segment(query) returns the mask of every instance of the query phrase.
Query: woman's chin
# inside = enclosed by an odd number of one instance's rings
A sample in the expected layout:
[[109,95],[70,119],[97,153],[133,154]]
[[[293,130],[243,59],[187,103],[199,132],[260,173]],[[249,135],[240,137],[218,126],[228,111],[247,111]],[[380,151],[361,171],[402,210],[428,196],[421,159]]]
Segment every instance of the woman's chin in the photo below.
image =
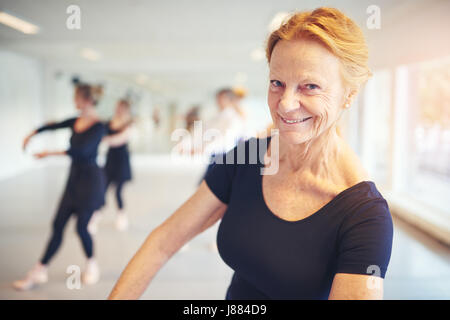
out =
[[310,138],[311,138],[309,133],[303,133],[291,131],[283,131],[279,130],[280,139],[282,139],[284,143],[291,144],[295,145],[304,143],[310,140]]

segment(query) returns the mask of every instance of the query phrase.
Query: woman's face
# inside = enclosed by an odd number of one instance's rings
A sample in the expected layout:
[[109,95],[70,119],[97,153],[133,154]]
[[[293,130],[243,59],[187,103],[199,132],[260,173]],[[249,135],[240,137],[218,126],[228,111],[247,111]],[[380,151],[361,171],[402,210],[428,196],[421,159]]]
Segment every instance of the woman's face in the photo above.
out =
[[228,106],[230,105],[230,100],[227,96],[227,95],[223,93],[216,96],[217,107],[218,105],[219,109],[219,110],[223,110]]
[[348,91],[344,86],[340,72],[340,60],[317,41],[305,39],[287,41],[283,39],[277,43],[272,53],[270,64],[270,81],[268,95],[268,103],[275,127],[279,129],[280,137],[292,144],[301,144],[318,136],[337,121],[344,106],[347,101]]
[[78,89],[75,90],[74,99],[75,105],[77,110],[83,110],[91,105],[90,101],[86,100],[82,95]]
[[117,116],[123,117],[128,115],[129,111],[128,107],[122,102],[119,101],[116,106],[116,108],[115,112]]

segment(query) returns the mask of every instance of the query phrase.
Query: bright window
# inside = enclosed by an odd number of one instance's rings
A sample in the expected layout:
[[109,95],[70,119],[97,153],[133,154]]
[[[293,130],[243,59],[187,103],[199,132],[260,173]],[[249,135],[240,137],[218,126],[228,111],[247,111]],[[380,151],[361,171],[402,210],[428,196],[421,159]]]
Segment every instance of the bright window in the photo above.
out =
[[376,183],[402,197],[416,200],[428,206],[450,215],[450,58],[436,61],[398,67],[393,70],[376,71],[367,84],[362,95],[358,120],[359,124],[359,152],[365,166]]
[[404,125],[406,135],[404,136],[405,152],[403,159],[405,165],[401,167],[404,171],[403,175],[404,179],[399,185],[403,191],[422,201],[450,214],[450,58],[438,61],[430,62],[406,67],[407,78],[403,79],[407,83],[402,86],[409,98],[407,107],[408,115],[396,121],[407,121]]

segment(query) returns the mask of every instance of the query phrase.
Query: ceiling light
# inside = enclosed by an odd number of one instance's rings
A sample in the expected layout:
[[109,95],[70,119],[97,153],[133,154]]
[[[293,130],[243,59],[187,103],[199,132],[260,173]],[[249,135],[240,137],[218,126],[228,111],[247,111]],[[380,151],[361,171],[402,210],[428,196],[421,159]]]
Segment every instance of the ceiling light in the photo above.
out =
[[147,82],[149,79],[147,75],[143,74],[139,74],[138,76],[137,74],[136,81],[139,85],[143,85],[147,84]]
[[290,13],[286,12],[279,12],[274,16],[269,24],[268,29],[270,33],[278,29],[281,25],[290,15]]
[[22,32],[26,34],[34,34],[38,33],[39,29],[39,27],[28,22],[24,20],[18,18],[5,12],[0,12],[0,23],[2,23],[10,27]]
[[101,54],[95,50],[88,48],[83,48],[80,53],[82,57],[88,60],[92,61],[96,61],[100,59],[101,58]]
[[242,72],[238,72],[235,77],[235,82],[239,84],[245,83],[246,82],[248,77],[246,73]]
[[265,57],[265,51],[261,48],[256,48],[251,51],[250,56],[253,61],[260,61],[264,59]]

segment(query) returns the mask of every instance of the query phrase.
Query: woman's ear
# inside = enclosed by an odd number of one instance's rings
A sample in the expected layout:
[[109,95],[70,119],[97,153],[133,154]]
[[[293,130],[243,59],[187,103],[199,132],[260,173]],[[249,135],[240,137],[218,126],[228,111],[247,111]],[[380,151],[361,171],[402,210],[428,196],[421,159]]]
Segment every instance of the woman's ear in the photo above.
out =
[[346,97],[345,100],[344,107],[347,109],[352,105],[353,101],[356,96],[358,91],[357,88],[349,88],[347,91]]

